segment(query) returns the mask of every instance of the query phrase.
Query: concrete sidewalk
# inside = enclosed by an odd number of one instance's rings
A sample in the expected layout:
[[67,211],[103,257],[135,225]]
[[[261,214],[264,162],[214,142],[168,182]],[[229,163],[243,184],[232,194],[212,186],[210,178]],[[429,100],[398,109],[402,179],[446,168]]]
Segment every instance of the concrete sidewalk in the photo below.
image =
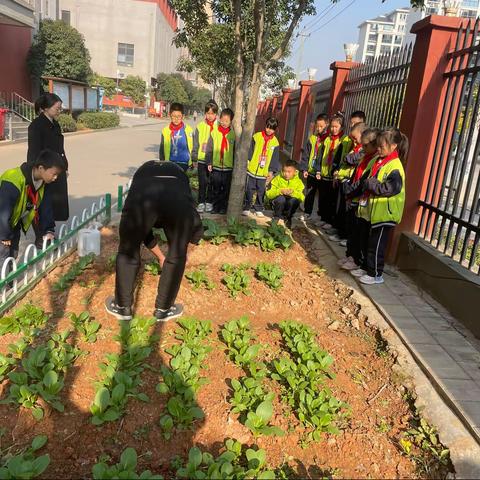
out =
[[[407,276],[388,268],[384,273],[385,283],[381,285],[362,285],[357,279],[358,284],[376,306],[407,348],[444,400],[448,404],[465,426],[480,444],[480,342],[439,304],[418,288]],[[308,223],[307,228],[314,231],[322,238],[338,258],[344,257],[346,249],[330,241],[324,231]]]

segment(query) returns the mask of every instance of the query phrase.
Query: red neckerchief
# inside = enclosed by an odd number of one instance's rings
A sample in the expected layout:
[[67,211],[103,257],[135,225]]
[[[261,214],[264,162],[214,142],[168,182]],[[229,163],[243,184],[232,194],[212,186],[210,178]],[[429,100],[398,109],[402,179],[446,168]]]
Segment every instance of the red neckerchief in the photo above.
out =
[[179,125],[175,125],[172,123],[171,122],[169,126],[171,133],[171,138],[173,138],[175,134],[176,133],[181,130],[184,126],[184,124],[182,121]]
[[222,139],[220,151],[220,157],[223,161],[224,156],[224,152],[228,150],[228,141],[227,136],[231,129],[228,127],[226,128],[220,125],[218,126],[218,130],[222,135]]
[[33,192],[35,191],[34,190],[31,185],[27,185],[26,190],[27,196],[31,203],[32,203],[33,207],[35,213],[33,221],[35,225],[38,225],[39,221],[38,205],[39,201],[39,195],[38,191]]
[[207,124],[210,128],[210,132],[212,132],[214,127],[215,122],[216,120],[211,121],[211,122],[205,118],[206,125]]
[[322,142],[328,137],[328,133],[325,133],[324,131],[320,133],[317,133],[316,137],[316,141],[314,149],[314,158],[316,158],[318,153],[318,150]]
[[265,131],[262,131],[262,134],[264,142],[261,155],[262,157],[266,157],[267,149],[268,142],[273,139],[274,135],[275,134],[269,135],[267,135]]
[[327,163],[329,166],[332,165],[333,161],[334,153],[336,146],[336,141],[340,139],[343,135],[343,132],[341,132],[337,135],[330,134],[329,137],[331,140],[329,152],[328,151]]
[[362,146],[362,144],[360,143],[358,144],[354,142],[354,144],[353,153],[357,153],[361,150]]
[[371,160],[373,159],[376,154],[377,153],[372,153],[370,154],[365,154],[361,161],[358,165],[355,171],[352,182],[354,183],[358,181],[362,176]]

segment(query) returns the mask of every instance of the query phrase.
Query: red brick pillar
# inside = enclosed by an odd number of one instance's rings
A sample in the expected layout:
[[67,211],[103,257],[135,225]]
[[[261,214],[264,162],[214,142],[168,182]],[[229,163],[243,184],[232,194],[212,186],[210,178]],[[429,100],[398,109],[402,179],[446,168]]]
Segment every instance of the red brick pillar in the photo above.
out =
[[292,159],[298,162],[301,160],[301,150],[302,150],[305,133],[305,129],[307,128],[306,121],[308,112],[311,108],[311,104],[312,102],[310,90],[312,85],[316,83],[315,81],[311,80],[299,81],[300,87],[300,92],[297,118],[296,123],[294,141]]
[[334,114],[339,111],[342,111],[344,103],[344,94],[346,82],[351,69],[358,64],[354,62],[335,62],[330,65],[330,69],[333,73],[330,99],[329,110],[330,115]]
[[446,92],[446,83],[443,75],[447,70],[449,62],[446,54],[454,48],[458,30],[463,20],[457,17],[435,16],[428,17],[413,25],[411,32],[416,34],[416,42],[414,48],[400,124],[400,130],[409,138],[410,146],[406,167],[406,198],[404,215],[401,223],[396,229],[389,249],[389,261],[395,260],[396,256],[400,234],[404,231],[415,231],[419,221],[419,200],[425,195],[430,169],[434,154],[436,139]]
[[281,106],[281,113],[279,119],[278,117],[279,122],[279,126],[277,136],[280,144],[280,148],[282,148],[285,140],[287,126],[288,116],[288,110],[287,106],[289,101],[289,98],[293,89],[287,88],[282,90],[283,95],[281,98],[282,105]]

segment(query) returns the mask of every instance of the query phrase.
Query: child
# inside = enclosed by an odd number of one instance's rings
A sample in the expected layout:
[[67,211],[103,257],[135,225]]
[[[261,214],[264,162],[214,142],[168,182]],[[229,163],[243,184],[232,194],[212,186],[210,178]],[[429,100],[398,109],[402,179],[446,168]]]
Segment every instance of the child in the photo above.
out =
[[256,216],[263,217],[264,203],[264,197],[267,181],[271,179],[274,172],[279,171],[279,142],[274,133],[278,127],[278,122],[276,118],[271,117],[267,119],[265,129],[261,132],[254,134],[249,154],[249,158],[247,170],[247,179],[243,215],[249,216],[254,194],[256,194],[256,199],[254,207]]
[[319,207],[321,219],[319,226],[327,230],[332,229],[335,216],[337,196],[333,183],[334,160],[337,154],[342,155],[350,150],[351,141],[343,132],[343,118],[339,115],[335,115],[331,118],[328,137],[323,141],[323,150],[318,158],[315,166],[316,170],[316,177],[320,182],[320,186]]
[[367,178],[363,182],[363,193],[359,203],[359,214],[365,217],[365,213],[369,217],[371,225],[368,243],[367,264],[367,272],[360,277],[360,282],[366,284],[380,284],[384,282],[383,275],[385,251],[392,228],[401,221],[405,200],[405,175],[402,161],[405,161],[408,150],[408,138],[396,128],[390,128],[383,131],[377,138],[377,152],[378,156],[372,165]]
[[363,111],[359,110],[357,110],[352,113],[350,117],[350,129],[351,129],[358,123],[366,123],[366,115]]
[[362,178],[370,171],[372,164],[376,159],[377,149],[377,137],[381,131],[377,129],[366,129],[361,136],[362,152],[362,156],[356,166],[350,179],[342,184],[347,203],[347,246],[346,257],[338,261],[339,266],[343,269],[348,270],[355,276],[361,276],[365,273],[370,227],[369,219],[362,218],[358,216],[359,191],[359,186],[361,189]]
[[191,154],[193,147],[193,132],[191,127],[183,123],[184,111],[183,105],[179,103],[172,103],[170,109],[170,115],[171,123],[162,130],[162,134],[159,153],[160,161],[171,161],[179,166],[186,172],[192,164],[192,159]]
[[[321,114],[316,117],[313,134],[310,137],[303,152],[303,157],[301,167],[303,172],[303,176],[306,180],[307,193],[306,193],[303,219],[308,220],[312,214],[315,198],[320,186],[320,180],[317,180],[315,173],[315,161],[323,146],[324,141],[328,135],[328,116],[324,114]],[[318,206],[318,214],[320,217],[320,203]]]
[[235,143],[235,133],[231,127],[234,116],[234,112],[230,108],[226,108],[221,111],[220,118],[220,124],[212,132],[206,148],[206,161],[208,172],[211,172],[211,183],[213,203],[213,213],[225,214],[227,210],[234,161]]
[[210,175],[207,169],[205,158],[207,144],[213,131],[218,125],[217,121],[218,105],[211,99],[205,106],[205,119],[199,123],[194,133],[193,140],[193,145],[192,156],[193,162],[197,162],[199,187],[198,194],[198,205],[197,209],[199,213],[209,213],[213,210],[211,190],[209,187],[209,179]]
[[46,149],[41,151],[37,158],[31,163],[24,163],[19,167],[5,171],[0,178],[0,269],[5,260],[10,257],[17,258],[19,245],[21,229],[26,233],[32,223],[39,226],[44,239],[54,240],[55,225],[52,207],[49,197],[44,199],[45,185],[54,182],[65,169],[65,162],[61,155],[51,150]]
[[299,178],[297,170],[296,162],[287,159],[282,169],[282,173],[274,177],[266,194],[267,198],[272,201],[274,213],[273,221],[277,221],[284,220],[287,228],[291,229],[292,218],[298,207],[305,197],[303,192],[304,188],[303,181]]
[[343,191],[342,184],[350,179],[356,164],[363,155],[362,149],[361,138],[362,134],[367,128],[365,123],[356,123],[351,129],[349,137],[349,143],[344,144],[345,148],[338,150],[339,154],[334,161],[334,170],[333,174],[334,180],[334,185],[337,191],[337,195],[335,221],[335,225],[337,232],[329,237],[330,241],[340,242],[340,246],[346,246],[347,240],[346,205],[345,196]]

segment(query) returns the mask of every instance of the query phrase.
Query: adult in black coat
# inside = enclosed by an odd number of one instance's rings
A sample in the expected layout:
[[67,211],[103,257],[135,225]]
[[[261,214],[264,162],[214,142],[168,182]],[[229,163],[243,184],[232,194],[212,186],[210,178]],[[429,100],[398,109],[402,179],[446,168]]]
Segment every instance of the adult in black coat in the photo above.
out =
[[45,194],[49,199],[52,204],[53,213],[55,221],[66,221],[69,217],[69,210],[67,181],[68,163],[64,149],[64,138],[59,124],[57,120],[62,110],[62,100],[57,95],[50,93],[45,93],[38,98],[35,103],[35,110],[38,116],[30,125],[28,129],[28,142],[27,163],[31,164],[35,161],[42,150],[47,149],[53,150],[61,155],[65,162],[65,169],[54,183],[47,185]]

